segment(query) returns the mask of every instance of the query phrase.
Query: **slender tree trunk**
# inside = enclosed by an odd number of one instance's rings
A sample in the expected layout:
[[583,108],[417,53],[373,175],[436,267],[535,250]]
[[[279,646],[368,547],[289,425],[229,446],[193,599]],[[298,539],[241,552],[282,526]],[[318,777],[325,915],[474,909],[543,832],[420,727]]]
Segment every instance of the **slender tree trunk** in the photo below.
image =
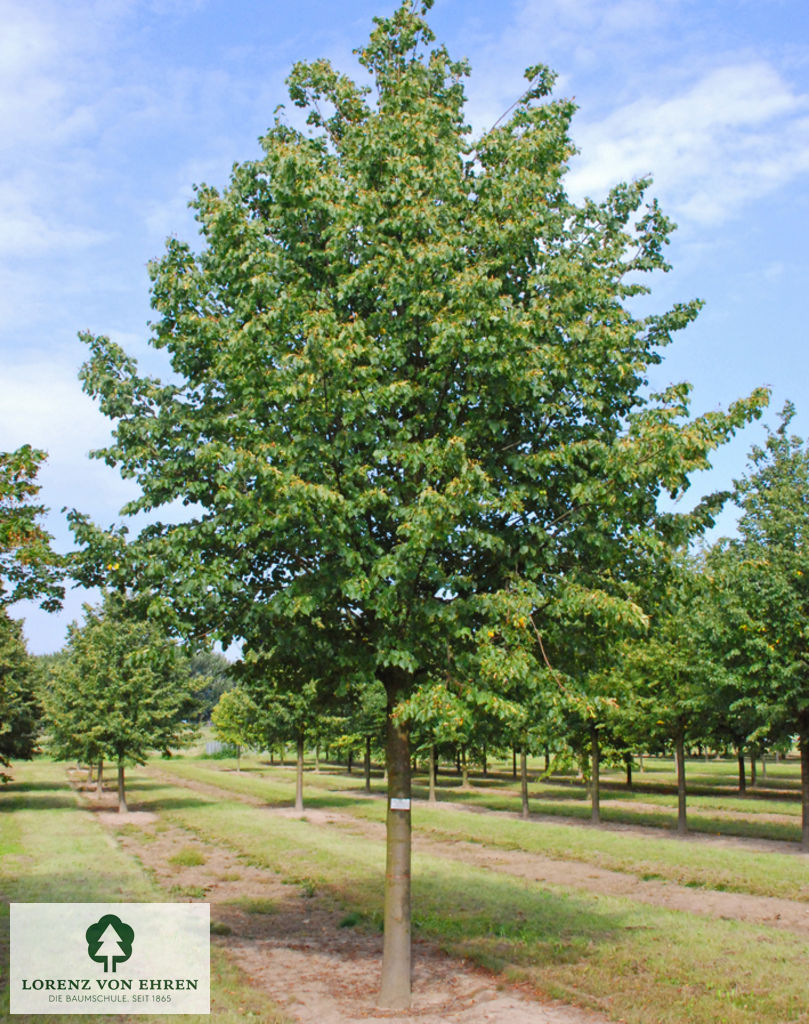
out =
[[296,783],[295,810],[301,812],[304,810],[303,797],[303,779],[304,757],[304,736],[302,731],[297,733],[296,742]]
[[436,790],[436,753],[435,744],[430,745],[429,764],[429,794],[428,799],[429,803],[437,803]]
[[745,761],[744,754],[744,747],[741,743],[737,749],[738,771],[738,790],[740,794],[745,793],[746,789]]
[[237,743],[236,747],[237,773],[240,773],[240,761],[241,747]]
[[513,779],[517,780],[517,751],[516,747],[512,747],[512,769]]
[[633,781],[632,775],[633,769],[633,764],[631,755],[627,755],[625,758],[626,782],[627,789],[632,789]]
[[462,784],[463,789],[469,789],[469,778],[468,765],[466,751],[466,746],[462,744],[461,751],[461,762]]
[[118,809],[119,813],[127,813],[128,809],[126,801],[125,786],[125,773],[123,760],[119,759],[117,775],[118,779]]
[[592,768],[591,783],[591,819],[593,824],[600,824],[600,749],[599,744],[598,731],[595,723],[591,723],[590,731],[591,735],[591,764]]
[[387,840],[382,976],[379,1003],[384,1009],[408,1009],[411,999],[411,906],[410,901],[411,879],[411,785],[408,731],[403,724],[393,719],[392,711],[400,699],[401,689],[396,686],[396,677],[391,671],[386,682],[388,714],[387,719],[386,764],[388,781]]
[[686,788],[684,742],[684,729],[681,725],[676,735],[675,742],[677,769],[678,815],[677,829],[679,834],[685,834],[687,830],[686,803]]
[[801,760],[802,806],[802,831],[801,850],[809,853],[809,722],[800,722],[799,745]]
[[319,774],[320,768],[320,745],[318,741],[315,747],[315,772]]
[[522,746],[520,754],[521,795],[522,815],[524,819],[528,818],[530,813],[528,793],[527,764],[526,748]]
[[550,750],[546,745],[544,753],[544,770],[546,774],[550,772],[551,761]]
[[99,796],[103,794],[103,759],[99,759],[97,767],[96,791]]
[[347,758],[347,771],[349,775],[352,773],[353,761],[353,752],[349,750]]
[[752,788],[757,786],[757,769],[756,758],[755,753],[751,753],[750,762],[750,780]]
[[488,769],[487,752],[484,746],[482,753],[482,772],[484,777],[488,775]]
[[365,783],[365,789],[366,793],[370,793],[371,789],[371,737],[366,735],[365,740],[364,771]]

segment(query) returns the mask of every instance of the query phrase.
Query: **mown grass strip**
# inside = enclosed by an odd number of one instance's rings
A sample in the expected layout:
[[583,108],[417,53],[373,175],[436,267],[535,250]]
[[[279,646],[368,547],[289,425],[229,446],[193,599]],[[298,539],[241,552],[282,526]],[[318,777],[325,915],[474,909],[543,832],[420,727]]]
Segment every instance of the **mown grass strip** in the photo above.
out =
[[[792,899],[809,903],[809,864],[803,854],[734,849],[703,842],[633,834],[546,821],[524,821],[499,814],[469,813],[440,804],[432,806],[420,801],[414,805],[414,826],[418,832],[440,839],[473,841],[487,845],[589,863],[642,878],[656,877],[683,885]],[[158,762],[154,767],[182,779],[203,781],[239,795],[254,797],[279,806],[290,804],[294,795],[293,782],[273,775],[272,770],[240,773],[223,772],[192,761]],[[322,783],[331,784],[327,776],[306,776],[305,803],[312,808],[333,808],[366,820],[384,822],[385,802],[323,788]]]
[[[165,893],[149,878],[137,862],[126,854],[90,814],[80,811],[66,781],[64,766],[42,760],[29,764],[14,764],[14,783],[0,787],[0,828],[3,838],[0,866],[0,963],[3,972],[0,1000],[0,1019],[34,1023],[40,1015],[9,1015],[9,996],[6,969],[9,962],[9,902],[167,902]],[[236,1024],[249,1018],[267,1024],[284,1024],[285,1019],[263,993],[249,986],[242,971],[228,960],[221,948],[211,947],[211,1016],[183,1014],[183,1020],[192,1024],[208,1024],[214,1018],[218,1024]],[[87,1024],[108,1024],[111,1016],[90,1014],[79,1018]],[[48,1015],[53,1024],[73,1024],[76,1015]],[[177,1015],[148,1015],[156,1024],[175,1024]],[[116,1021],[137,1024],[144,1019],[141,1015],[116,1015]]]
[[[551,995],[599,1008],[632,1024],[697,1024],[780,1024],[807,1020],[805,979],[809,944],[792,936],[736,922],[719,921],[634,903],[631,899],[569,892],[430,856],[414,857],[414,925],[417,933],[439,943],[448,951],[526,979]],[[306,880],[375,927],[379,925],[384,871],[384,844],[298,819],[272,814],[257,806],[196,794],[193,806],[183,803],[182,792],[168,786],[144,792],[145,800],[158,812],[163,800],[171,806],[164,814],[209,842],[225,845],[255,864],[270,868],[296,884]]]

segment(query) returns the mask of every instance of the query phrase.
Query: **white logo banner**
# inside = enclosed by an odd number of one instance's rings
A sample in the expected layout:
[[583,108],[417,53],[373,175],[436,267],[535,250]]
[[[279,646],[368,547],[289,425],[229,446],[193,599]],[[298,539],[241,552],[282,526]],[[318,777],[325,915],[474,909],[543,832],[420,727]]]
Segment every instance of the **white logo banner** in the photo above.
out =
[[73,1013],[160,1014],[183,1013],[206,1014],[210,1012],[210,908],[208,904],[119,903],[49,903],[33,904],[10,904],[10,1010],[12,1014],[68,1014]]

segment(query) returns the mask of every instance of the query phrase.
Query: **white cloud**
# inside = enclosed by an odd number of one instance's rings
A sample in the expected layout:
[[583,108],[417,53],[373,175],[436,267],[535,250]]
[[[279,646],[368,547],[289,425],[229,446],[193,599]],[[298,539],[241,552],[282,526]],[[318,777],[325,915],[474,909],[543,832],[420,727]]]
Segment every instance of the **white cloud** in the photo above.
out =
[[654,174],[656,193],[663,193],[676,212],[699,224],[715,223],[735,214],[748,201],[764,195],[809,171],[809,97],[795,93],[773,68],[762,61],[713,69],[681,94],[669,98],[649,97],[624,106],[597,123],[576,123],[574,135],[581,151],[567,182],[573,195],[600,194],[617,181]]
[[84,458],[91,446],[103,444],[109,433],[108,421],[99,413],[91,399],[82,393],[76,366],[54,361],[47,364],[38,361],[5,364],[0,371],[0,434],[4,450],[26,443],[45,449],[56,459]]

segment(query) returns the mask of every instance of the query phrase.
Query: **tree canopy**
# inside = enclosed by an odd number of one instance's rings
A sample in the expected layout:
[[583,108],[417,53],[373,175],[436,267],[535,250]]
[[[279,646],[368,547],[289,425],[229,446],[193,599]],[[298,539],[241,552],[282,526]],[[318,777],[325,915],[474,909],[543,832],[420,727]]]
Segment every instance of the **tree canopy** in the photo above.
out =
[[0,605],[6,606],[23,599],[38,599],[44,609],[51,611],[58,609],[63,595],[60,566],[62,561],[50,548],[51,537],[41,525],[40,520],[46,509],[35,500],[41,487],[36,482],[36,475],[46,456],[44,452],[25,445],[12,452],[0,452]]
[[114,760],[118,764],[119,808],[126,811],[124,772],[125,763],[143,763],[153,749],[167,754],[192,734],[186,723],[197,705],[185,654],[152,623],[139,619],[127,601],[116,595],[107,595],[101,608],[85,605],[83,625],[75,623],[69,628],[65,656],[52,667],[50,681],[44,695],[52,752],[59,757],[74,758],[93,764],[101,758]]
[[[527,88],[511,111],[475,140],[465,122],[463,80],[469,68],[437,45],[425,18],[432,2],[407,3],[380,19],[358,58],[374,85],[359,86],[324,60],[294,65],[288,80],[291,101],[308,112],[304,131],[279,115],[261,141],[263,156],[235,166],[227,189],[199,186],[193,203],[204,241],[198,253],[174,238],[152,268],[153,344],[168,354],[172,372],[166,382],[140,375],[132,357],[106,337],[84,336],[91,355],[81,374],[85,389],[117,424],[111,445],[98,454],[141,487],[126,513],[153,512],[179,500],[189,508],[187,521],[155,523],[131,540],[73,513],[73,529],[87,548],[86,581],[137,581],[149,610],[185,635],[244,640],[245,651],[260,650],[280,634],[326,647],[332,679],[378,677],[388,700],[389,871],[382,1001],[391,1007],[409,1002],[409,723],[393,709],[451,666],[453,686],[471,682],[516,607],[530,606],[541,636],[547,624],[575,610],[595,624],[636,622],[640,613],[623,586],[643,556],[709,523],[718,502],[708,499],[689,516],[659,513],[657,498],[684,492],[691,472],[708,466],[708,453],[757,412],[767,398],[762,390],[721,412],[690,418],[686,383],[648,395],[648,373],[673,335],[697,316],[698,301],[639,318],[629,301],[648,290],[642,275],[667,268],[662,252],[673,226],[646,193],[648,180],[615,186],[603,202],[573,203],[564,190],[574,103],[550,97],[555,75],[541,64],[526,70]],[[540,662],[536,638],[523,615],[522,647]]]

